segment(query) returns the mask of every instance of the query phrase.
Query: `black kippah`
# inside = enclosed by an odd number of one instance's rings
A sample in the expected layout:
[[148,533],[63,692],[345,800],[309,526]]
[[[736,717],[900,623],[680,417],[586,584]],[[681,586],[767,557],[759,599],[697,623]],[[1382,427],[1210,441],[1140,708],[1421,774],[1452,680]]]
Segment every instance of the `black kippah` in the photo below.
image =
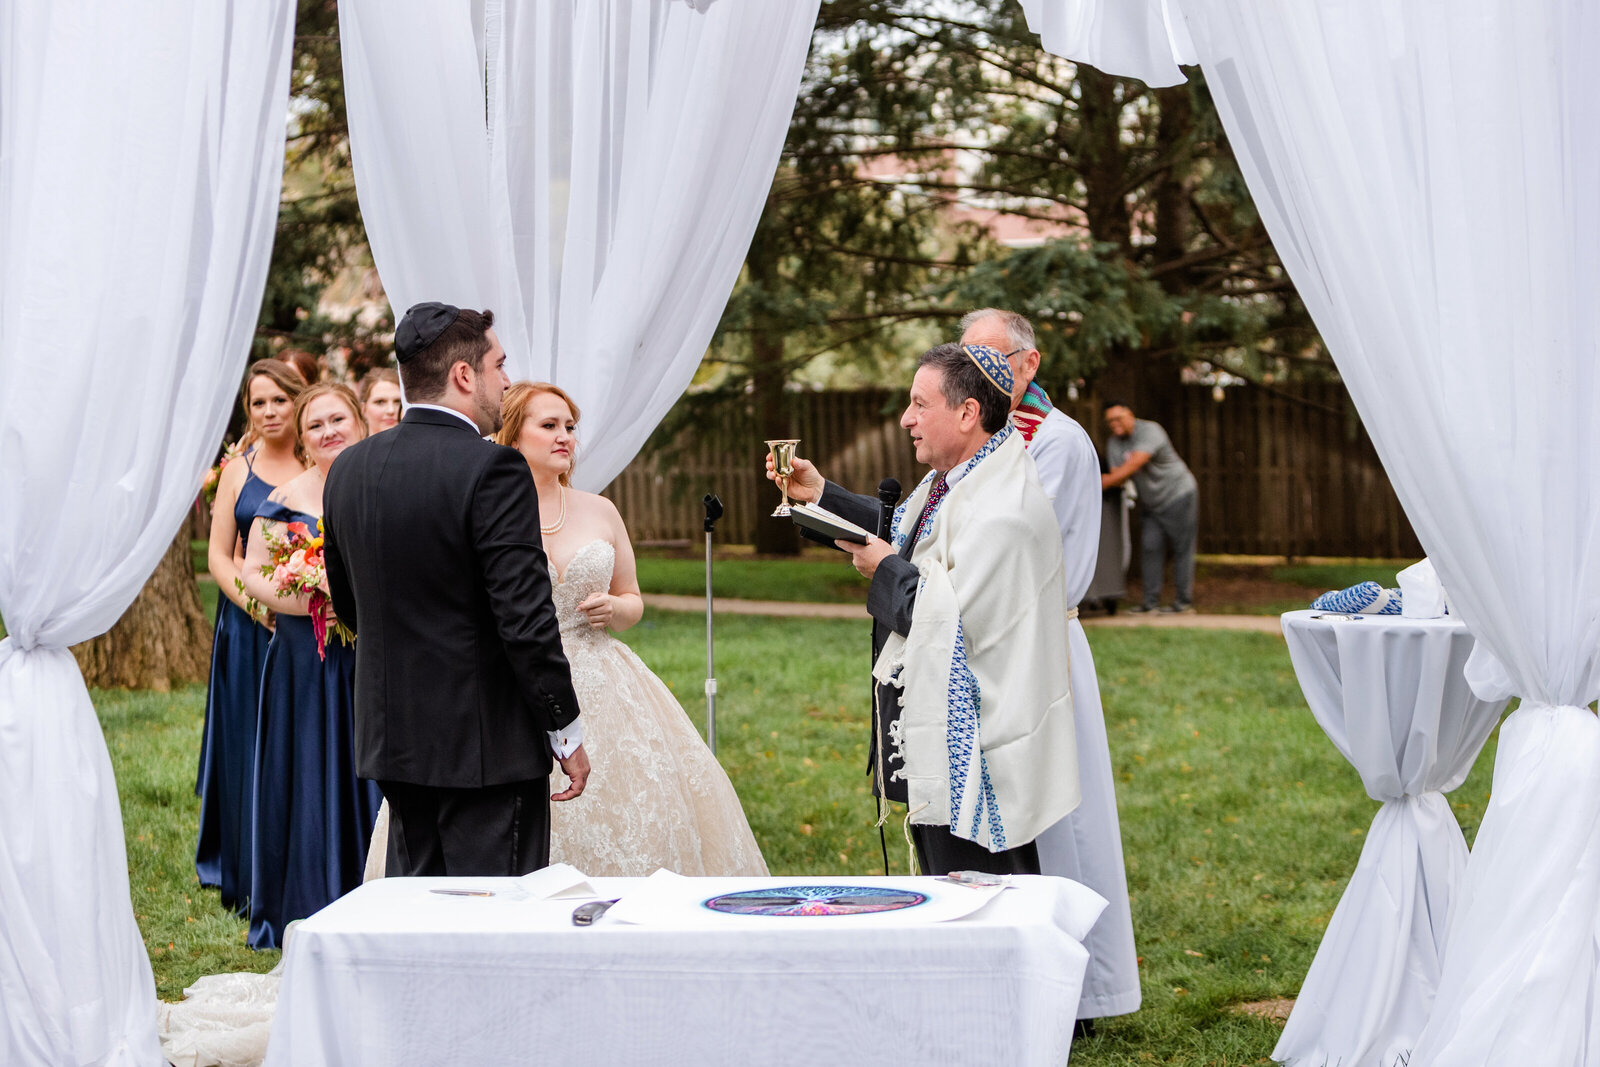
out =
[[460,313],[460,309],[451,305],[437,302],[423,302],[413,306],[407,311],[396,329],[395,338],[395,348],[397,361],[403,364],[434,343],[443,332],[453,325]]

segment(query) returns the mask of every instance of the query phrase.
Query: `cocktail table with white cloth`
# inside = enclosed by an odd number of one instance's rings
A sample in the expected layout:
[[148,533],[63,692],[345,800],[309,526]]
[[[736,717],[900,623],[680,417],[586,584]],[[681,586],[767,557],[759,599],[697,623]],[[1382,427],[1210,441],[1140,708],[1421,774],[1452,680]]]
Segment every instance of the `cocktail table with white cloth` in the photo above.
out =
[[[677,878],[660,893],[640,892],[657,879],[591,879],[594,892],[624,901],[590,927],[574,927],[571,913],[584,898],[542,899],[522,891],[519,879],[398,878],[369,882],[300,924],[290,944],[266,1062],[269,1067],[340,1067],[549,1062],[562,1065],[716,1065],[845,1063],[1004,1064],[1058,1067],[1067,1060],[1087,954],[1079,943],[1106,903],[1088,888],[1058,877],[1018,877],[971,914],[945,921],[915,918],[915,908],[876,914],[774,917],[710,913],[699,901],[731,890],[832,885],[913,890],[949,914],[971,890],[932,878]],[[495,896],[442,895],[437,890],[490,890]]]
[[1282,616],[1282,627],[1300,685],[1319,725],[1360,774],[1368,795],[1384,803],[1370,827],[1356,870],[1330,922],[1273,1057],[1287,1064],[1387,1065],[1404,1061],[1426,1022],[1438,979],[1451,895],[1465,868],[1468,848],[1444,794],[1460,786],[1507,704],[1476,699],[1462,672],[1475,641],[1463,624],[1451,618],[1413,619],[1391,616],[1345,616],[1292,610]]

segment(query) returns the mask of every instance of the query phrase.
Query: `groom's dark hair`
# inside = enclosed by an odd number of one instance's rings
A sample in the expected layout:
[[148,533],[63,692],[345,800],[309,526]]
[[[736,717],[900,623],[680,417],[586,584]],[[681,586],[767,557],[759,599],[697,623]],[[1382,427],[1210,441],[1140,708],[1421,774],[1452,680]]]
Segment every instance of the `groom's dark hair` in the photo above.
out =
[[456,362],[466,362],[477,372],[481,372],[483,356],[492,348],[486,336],[494,321],[493,311],[461,309],[453,323],[442,331],[434,341],[401,364],[399,369],[407,402],[422,403],[438,400],[445,392],[450,369]]

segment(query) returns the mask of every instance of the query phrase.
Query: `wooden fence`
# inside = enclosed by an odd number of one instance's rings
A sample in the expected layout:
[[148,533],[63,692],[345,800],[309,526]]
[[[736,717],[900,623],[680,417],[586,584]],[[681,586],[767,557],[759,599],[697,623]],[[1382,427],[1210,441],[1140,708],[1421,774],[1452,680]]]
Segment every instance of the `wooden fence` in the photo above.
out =
[[1201,485],[1201,552],[1295,556],[1419,557],[1424,553],[1342,385],[1334,382],[1267,389],[1248,386],[1226,389],[1223,401],[1213,400],[1209,387],[1177,386],[1145,398],[1148,416],[1162,422]]
[[[1201,552],[1280,556],[1418,557],[1423,553],[1341,384],[1227,388],[1218,401],[1210,387],[1175,384],[1140,390],[1135,413],[1161,423],[1198,480],[1201,493],[1199,547]],[[719,543],[751,543],[758,523],[776,506],[778,491],[762,476],[765,432],[753,424],[748,404],[723,398],[687,396],[674,414],[686,429],[667,444],[655,439],[605,491],[617,504],[636,542],[697,540],[702,537],[702,494],[715,491],[725,503],[726,515],[718,527]],[[873,390],[856,392],[800,392],[787,397],[802,456],[813,460],[827,476],[861,492],[873,493],[882,478],[896,476],[908,492],[921,476],[908,437],[897,423],[905,392]],[[1073,401],[1059,398],[1064,411],[1081,422],[1100,446],[1106,436],[1094,394]]]

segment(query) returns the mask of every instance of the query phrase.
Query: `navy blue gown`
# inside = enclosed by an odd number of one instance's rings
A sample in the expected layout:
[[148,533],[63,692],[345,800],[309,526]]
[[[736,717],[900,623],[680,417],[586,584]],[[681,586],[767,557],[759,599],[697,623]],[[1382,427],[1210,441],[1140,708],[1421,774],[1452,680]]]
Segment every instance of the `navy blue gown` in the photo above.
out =
[[[325,660],[319,659],[311,618],[279,614],[263,677],[255,752],[255,804],[248,945],[256,950],[280,947],[285,926],[291,921],[308,916],[359,885],[381,796],[375,783],[356,776],[353,731],[354,650],[330,636]],[[317,519],[269,501],[258,507],[258,516],[283,522],[300,521],[315,529]]]
[[[221,903],[243,914],[249,898],[251,808],[254,776],[254,750],[261,679],[271,634],[219,590],[203,737],[196,791],[202,800],[195,867],[202,885],[220,887]],[[232,509],[241,540],[248,531],[256,511],[273,489],[253,471],[254,452],[243,457],[250,469]]]

